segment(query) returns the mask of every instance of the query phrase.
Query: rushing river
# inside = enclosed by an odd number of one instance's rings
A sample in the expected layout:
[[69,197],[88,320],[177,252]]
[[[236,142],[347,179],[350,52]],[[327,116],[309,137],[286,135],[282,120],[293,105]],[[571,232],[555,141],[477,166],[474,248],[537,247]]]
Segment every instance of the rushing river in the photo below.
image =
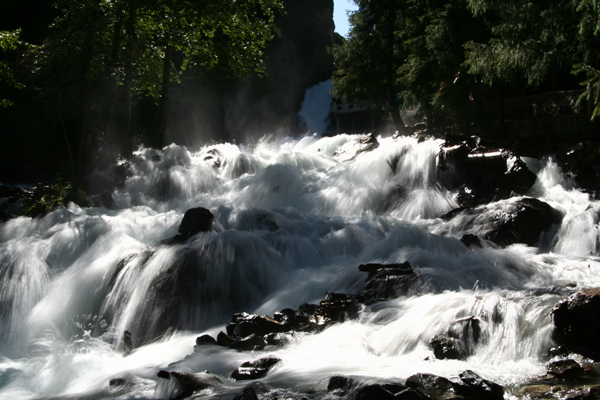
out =
[[[197,373],[207,370],[224,380],[217,391],[203,393],[210,398],[234,398],[245,384],[229,380],[229,374],[243,362],[271,355],[282,360],[261,382],[277,390],[318,394],[334,374],[403,379],[420,371],[451,377],[467,369],[509,388],[543,372],[551,342],[551,310],[558,302],[580,288],[600,286],[600,263],[597,256],[599,203],[570,185],[551,160],[527,160],[539,179],[528,194],[547,202],[563,215],[562,224],[540,239],[539,248],[516,244],[506,247],[467,248],[459,239],[467,232],[456,218],[448,220],[439,217],[457,207],[456,194],[437,184],[436,158],[443,141],[379,137],[380,147],[345,161],[331,156],[336,149],[353,138],[348,135],[263,140],[253,145],[220,144],[194,149],[171,145],[160,151],[142,148],[135,153],[125,185],[112,193],[114,209],[67,207],[37,219],[19,218],[0,224],[0,399],[78,399],[83,398],[150,399],[164,396],[156,373],[173,363],[178,371]],[[366,278],[357,266],[367,263],[400,263],[408,261],[425,282],[416,294],[362,306],[358,317],[315,334],[295,334],[288,345],[248,353],[210,345],[199,349],[192,357],[196,337],[207,332],[215,337],[238,311],[268,315],[306,303],[318,303],[326,292],[357,293]],[[446,331],[455,320],[473,316],[481,322],[481,338],[465,361],[435,359],[428,344],[431,338]],[[214,213],[213,231],[195,235],[187,243],[167,245],[159,243],[176,235],[185,210],[202,206]],[[190,303],[172,313],[171,294],[155,290],[159,281],[184,257],[187,261],[184,291]],[[134,350],[125,356],[122,340],[125,331],[131,332]],[[406,194],[390,204],[390,192],[401,186]],[[502,208],[514,198],[484,205],[489,208]],[[128,384],[110,388],[110,379],[124,378]]]

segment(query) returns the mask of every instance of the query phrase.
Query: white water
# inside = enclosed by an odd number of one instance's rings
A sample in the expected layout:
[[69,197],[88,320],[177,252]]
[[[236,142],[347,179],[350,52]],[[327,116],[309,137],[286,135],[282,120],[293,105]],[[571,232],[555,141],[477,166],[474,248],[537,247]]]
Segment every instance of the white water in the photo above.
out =
[[[442,141],[431,140],[419,143],[414,138],[379,138],[381,146],[348,162],[339,162],[330,155],[352,136],[325,137],[309,136],[298,139],[265,140],[250,147],[222,144],[192,150],[172,144],[161,151],[139,149],[132,165],[133,174],[122,189],[112,193],[118,209],[68,207],[38,219],[18,218],[0,225],[0,399],[89,398],[151,399],[166,395],[155,373],[177,362],[170,370],[196,372],[207,370],[222,377],[225,383],[212,394],[233,398],[245,384],[228,381],[229,374],[242,363],[269,355],[283,359],[263,382],[276,388],[305,391],[326,389],[328,377],[338,374],[381,377],[402,380],[419,371],[452,377],[467,369],[509,387],[543,372],[550,341],[552,307],[570,293],[584,287],[600,286],[598,250],[598,214],[600,205],[565,181],[554,163],[543,161],[532,193],[564,214],[563,223],[541,249],[516,244],[506,248],[468,249],[459,240],[463,233],[439,217],[457,206],[453,193],[436,186],[435,158]],[[317,303],[326,292],[356,293],[366,277],[357,267],[367,262],[392,263],[408,261],[427,283],[418,295],[377,303],[362,310],[358,319],[339,324],[315,335],[296,334],[288,346],[247,353],[209,346],[183,361],[192,352],[196,337],[205,332],[216,336],[235,312],[247,311],[270,315],[284,308],[296,308],[304,302]],[[436,360],[427,344],[434,335],[446,332],[456,320],[473,315],[481,321],[482,337],[467,361]],[[183,214],[189,207],[207,207],[215,216],[212,232],[198,234],[184,245],[159,245],[159,241],[175,236]],[[123,356],[121,339],[125,330],[131,331],[136,347],[131,355]],[[185,288],[181,303],[171,303],[173,281]],[[406,190],[406,198],[390,203],[388,197],[400,185]],[[129,385],[111,388],[108,383],[111,378],[127,378]],[[209,155],[222,154],[222,163],[217,169]],[[399,160],[394,173],[388,162],[395,157]],[[486,206],[500,208],[509,199]],[[166,329],[177,323],[183,330]]]

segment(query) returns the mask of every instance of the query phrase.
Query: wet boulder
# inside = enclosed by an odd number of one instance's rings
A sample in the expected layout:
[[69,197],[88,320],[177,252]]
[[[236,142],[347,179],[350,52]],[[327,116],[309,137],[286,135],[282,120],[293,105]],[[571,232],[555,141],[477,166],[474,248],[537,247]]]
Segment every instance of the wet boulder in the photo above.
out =
[[422,373],[418,373],[407,378],[406,382],[406,386],[422,394],[426,399],[441,400],[460,400],[467,399],[466,397],[458,393],[455,389],[455,385],[448,379],[437,375]]
[[600,342],[598,338],[600,335],[600,288],[588,288],[580,291],[558,304],[552,311],[552,316],[554,324],[553,337],[554,341],[558,344],[567,347],[570,351],[579,353],[595,360],[600,360]]
[[201,207],[193,208],[186,211],[178,230],[181,235],[187,238],[192,236],[199,232],[205,232],[211,230],[214,217],[212,213],[208,209]]
[[469,369],[459,374],[461,385],[455,386],[455,390],[469,399],[504,400],[504,388],[497,383],[484,379]]
[[430,342],[430,346],[432,349],[436,358],[441,360],[444,359],[451,359],[460,360],[465,359],[467,354],[464,343],[459,339],[448,336],[449,335],[440,334],[432,338]]
[[231,376],[234,380],[252,380],[259,379],[267,375],[274,366],[282,360],[276,358],[270,357],[260,359],[250,362],[245,362],[232,373]]
[[485,239],[501,246],[506,246],[517,243],[523,243],[534,247],[539,241],[541,234],[549,230],[555,225],[560,223],[562,219],[561,214],[551,206],[544,202],[534,198],[523,198],[513,202],[508,202],[501,208],[492,212],[489,216],[490,222],[490,228],[484,236]]
[[326,318],[333,322],[343,322],[348,319],[352,319],[358,317],[358,304],[355,296],[351,295],[336,293],[327,293],[320,302],[319,307],[319,312]]
[[358,270],[368,273],[365,283],[359,292],[358,298],[363,302],[367,303],[375,301],[390,299],[409,294],[414,287],[418,278],[409,262],[393,264],[383,264],[373,263],[360,265]]
[[357,386],[356,380],[350,377],[341,375],[335,375],[330,378],[327,387],[327,391],[335,393],[339,395],[344,395],[350,391]]
[[223,386],[223,381],[215,375],[208,373],[191,374],[191,373],[162,370],[158,372],[157,377],[162,378],[159,382],[155,391],[155,395],[159,398],[168,398],[172,400],[178,400],[191,397],[196,392],[205,389]]
[[361,153],[373,150],[377,148],[379,144],[374,134],[370,133],[366,135],[359,136],[347,142],[334,151],[332,157],[340,161],[350,161],[357,157]]
[[577,362],[571,359],[565,359],[552,362],[547,365],[547,373],[559,379],[572,379],[582,377],[585,373],[584,368]]
[[532,187],[536,180],[536,176],[519,156],[505,149],[494,149],[481,146],[471,147],[465,143],[452,146],[444,147],[439,151],[437,163],[438,169],[438,175],[442,184],[450,190],[458,190],[458,196],[466,196],[464,204],[459,198],[463,206],[470,206],[508,198],[514,195],[523,195]]

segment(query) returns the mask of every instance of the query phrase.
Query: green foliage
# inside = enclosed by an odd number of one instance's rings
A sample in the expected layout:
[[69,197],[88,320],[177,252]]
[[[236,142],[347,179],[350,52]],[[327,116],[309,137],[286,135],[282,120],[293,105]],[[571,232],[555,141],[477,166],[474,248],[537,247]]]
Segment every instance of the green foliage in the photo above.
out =
[[473,40],[464,44],[467,51],[466,63],[470,73],[482,76],[489,86],[497,82],[515,85],[522,79],[531,87],[538,86],[554,73],[570,68],[577,53],[577,15],[571,0],[552,0],[544,2],[524,1],[503,1],[493,2],[486,0],[468,0],[469,7],[475,15],[483,15],[489,23],[492,35],[488,42]]
[[37,74],[37,80],[45,97],[55,106],[60,103],[64,115],[70,114],[81,125],[96,125],[91,121],[81,120],[95,116],[98,121],[109,119],[101,105],[112,102],[105,90],[110,84],[117,84],[134,95],[152,97],[158,101],[165,93],[165,85],[179,82],[181,74],[187,69],[198,70],[220,68],[238,77],[264,72],[263,48],[278,33],[274,23],[275,14],[283,9],[281,0],[252,0],[242,1],[214,0],[210,1],[192,0],[131,0],[97,1],[57,0],[56,5],[60,12],[43,44],[32,52],[31,64]]
[[579,30],[580,36],[583,40],[584,54],[581,62],[574,64],[572,74],[577,75],[585,73],[585,80],[580,84],[586,88],[578,100],[578,106],[585,100],[589,101],[593,108],[591,115],[591,121],[595,120],[600,114],[600,70],[592,65],[600,66],[600,55],[598,51],[600,35],[600,1],[596,0],[579,0],[577,6],[577,10],[581,13],[582,17],[579,23]]
[[347,42],[332,49],[339,67],[334,76],[334,95],[350,100],[390,106],[396,97],[404,108],[418,104],[430,127],[453,125],[461,130],[466,130],[475,110],[473,105],[493,91],[497,93],[519,95],[541,88],[545,90],[561,90],[574,88],[576,84],[570,73],[575,64],[574,74],[586,73],[582,83],[586,89],[581,99],[591,100],[595,106],[594,117],[600,114],[598,107],[600,56],[600,0],[551,0],[542,2],[530,0],[458,0],[450,2],[438,0],[369,1],[355,0],[360,9],[351,15],[351,30]]
[[21,211],[21,215],[33,217],[44,215],[52,211],[61,206],[67,206],[71,201],[83,206],[89,206],[90,202],[85,192],[81,190],[78,191],[77,198],[73,198],[73,190],[71,182],[61,179],[57,179],[54,183],[47,185],[39,185],[32,191],[30,196],[24,202]]
[[[22,45],[19,40],[20,30],[13,31],[0,31],[0,55],[5,55],[16,50]],[[23,87],[23,85],[17,81],[13,70],[7,61],[0,59],[0,81],[10,87],[19,89]],[[0,107],[7,107],[14,104],[12,100],[0,98]]]
[[462,67],[465,58],[463,43],[476,37],[481,37],[485,29],[483,23],[469,12],[463,0],[448,2],[440,0],[407,0],[402,2],[394,1],[355,1],[360,8],[350,16],[351,29],[347,43],[334,47],[333,52],[338,68],[334,75],[334,96],[352,101],[366,102],[390,109],[418,105],[430,124],[434,124],[451,110],[456,110],[469,102],[474,81]]

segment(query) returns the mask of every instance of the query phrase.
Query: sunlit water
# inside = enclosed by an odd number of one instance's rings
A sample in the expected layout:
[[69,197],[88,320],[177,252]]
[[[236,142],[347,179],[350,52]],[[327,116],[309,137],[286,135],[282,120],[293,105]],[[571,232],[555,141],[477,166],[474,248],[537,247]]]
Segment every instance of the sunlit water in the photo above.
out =
[[[503,248],[470,249],[461,243],[460,222],[439,218],[456,207],[455,194],[437,184],[436,156],[443,141],[379,138],[380,147],[343,163],[330,156],[352,136],[323,137],[307,136],[297,139],[264,140],[251,146],[220,144],[192,150],[172,144],[161,151],[142,149],[136,152],[125,187],[112,193],[116,209],[67,207],[55,211],[40,219],[16,218],[0,226],[0,397],[8,399],[51,398],[159,398],[167,393],[156,374],[161,368],[198,373],[207,369],[224,381],[206,395],[234,398],[244,385],[227,379],[242,362],[273,355],[283,360],[263,382],[281,390],[308,391],[326,389],[328,377],[341,374],[402,380],[419,371],[452,377],[467,369],[509,387],[542,373],[551,341],[551,310],[559,301],[580,288],[599,286],[598,217],[600,205],[568,183],[551,160],[529,160],[538,170],[538,181],[529,194],[544,200],[563,214],[563,221],[540,249],[518,244]],[[270,315],[284,308],[296,308],[303,303],[317,303],[326,292],[357,293],[367,276],[356,267],[367,262],[397,263],[409,261],[424,283],[418,294],[365,306],[357,319],[333,326],[319,334],[296,334],[287,346],[248,353],[208,346],[191,358],[196,337],[203,333],[216,335],[236,312],[247,311]],[[481,322],[481,338],[466,361],[436,360],[427,344],[434,335],[446,332],[457,320],[473,316]],[[166,245],[159,242],[175,236],[184,211],[202,205],[215,215],[213,231],[196,235],[184,244]],[[131,331],[136,349],[126,357],[121,350],[124,330]],[[185,283],[181,302],[173,305],[172,282]],[[127,378],[126,386],[108,387],[112,378]],[[511,198],[484,207],[502,208]],[[406,196],[393,196],[400,187]]]

